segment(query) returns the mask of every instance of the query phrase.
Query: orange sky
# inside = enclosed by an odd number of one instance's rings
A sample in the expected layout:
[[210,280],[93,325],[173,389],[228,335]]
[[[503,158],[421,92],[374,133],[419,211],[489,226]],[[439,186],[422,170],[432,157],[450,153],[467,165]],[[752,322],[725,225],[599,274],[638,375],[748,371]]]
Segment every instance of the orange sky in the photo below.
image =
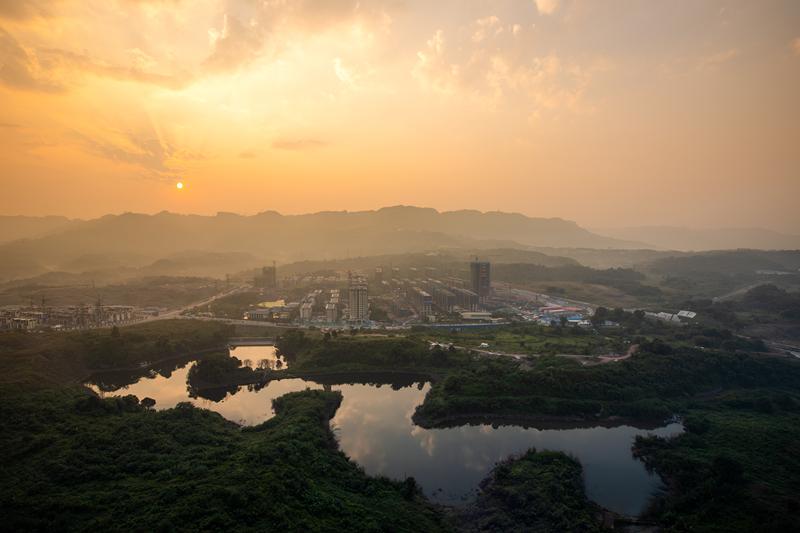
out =
[[558,216],[596,227],[636,225],[758,226],[800,233],[800,1],[678,1],[673,2],[561,0],[206,0],[0,0],[0,214],[62,214],[81,218],[122,211],[255,212],[271,209],[286,213],[371,208],[402,203],[449,209],[515,210],[533,216]]

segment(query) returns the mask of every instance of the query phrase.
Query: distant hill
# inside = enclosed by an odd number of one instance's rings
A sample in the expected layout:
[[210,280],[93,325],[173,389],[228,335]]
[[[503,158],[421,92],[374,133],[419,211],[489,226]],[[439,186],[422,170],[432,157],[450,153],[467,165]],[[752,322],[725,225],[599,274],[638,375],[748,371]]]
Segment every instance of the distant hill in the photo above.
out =
[[694,251],[738,249],[743,248],[769,250],[791,250],[800,249],[800,235],[791,235],[765,229],[755,228],[695,229],[676,227],[651,226],[597,230],[602,234],[621,239],[646,242],[656,248],[673,250]]
[[263,260],[244,252],[229,252],[225,253],[188,251],[173,254],[161,259],[142,265],[132,263],[126,264],[114,259],[104,260],[101,255],[94,263],[95,255],[85,255],[72,262],[65,263],[60,269],[44,272],[36,272],[28,276],[18,276],[12,280],[0,284],[0,289],[24,285],[51,286],[70,285],[104,285],[124,282],[135,279],[162,277],[222,278],[227,274],[231,274],[258,267],[264,264]]
[[759,271],[772,271],[797,272],[800,268],[800,250],[794,251],[733,250],[727,251],[714,251],[656,259],[644,267],[649,270],[664,275],[686,276],[701,275],[705,273],[718,273],[730,275],[749,274],[754,274]]
[[255,268],[264,264],[264,261],[251,254],[240,252],[228,252],[224,253],[191,251],[178,253],[156,261],[137,270],[137,276],[184,276],[207,277],[221,277],[229,273],[234,273],[244,270]]
[[[468,276],[468,262],[478,255],[481,260],[488,260],[494,264],[521,263],[551,267],[568,266],[578,266],[578,262],[570,258],[548,255],[534,251],[515,249],[466,249],[464,250],[449,250],[437,252],[394,254],[327,260],[308,260],[290,263],[280,266],[281,275],[294,274],[306,274],[325,271],[360,270],[368,270],[378,267],[396,267],[401,269],[401,277],[409,276],[408,267],[425,268],[435,268],[438,275]],[[384,276],[387,280],[391,274],[387,271]],[[247,274],[251,276],[257,272],[253,271]]]
[[72,263],[86,267],[85,258],[101,254],[104,267],[135,258],[137,266],[188,250],[207,253],[246,253],[260,259],[288,262],[306,259],[326,259],[450,249],[522,248],[529,246],[564,246],[606,248],[632,248],[638,244],[594,234],[572,222],[559,219],[532,218],[517,214],[470,211],[439,212],[433,209],[399,206],[370,211],[350,212],[325,212],[303,215],[282,215],[276,212],[266,212],[251,216],[222,213],[213,216],[181,215],[164,212],[155,215],[135,214],[109,215],[93,220],[67,224],[62,230],[53,229],[48,235],[0,244],[0,258],[14,257],[18,265],[12,269],[6,269],[0,263],[0,279],[18,278],[25,265],[36,265],[37,274],[44,270],[56,270]]
[[66,228],[74,222],[65,217],[57,216],[34,217],[26,216],[0,216],[0,243],[10,242],[19,239],[37,238]]
[[685,252],[644,249],[606,249],[538,247],[532,249],[545,254],[570,258],[583,265],[598,269],[617,268],[632,268],[661,258],[681,255]]

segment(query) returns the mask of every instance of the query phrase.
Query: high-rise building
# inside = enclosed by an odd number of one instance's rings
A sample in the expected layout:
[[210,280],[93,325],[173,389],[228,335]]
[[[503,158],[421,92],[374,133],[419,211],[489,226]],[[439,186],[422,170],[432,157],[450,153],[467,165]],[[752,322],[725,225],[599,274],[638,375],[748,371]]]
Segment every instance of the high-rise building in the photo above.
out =
[[426,317],[432,313],[432,296],[426,291],[418,287],[412,287],[410,293],[410,298],[414,307],[421,316]]
[[456,305],[462,309],[470,311],[477,311],[479,298],[475,293],[469,290],[457,287],[451,287],[450,289],[455,296],[456,301]]
[[300,317],[301,321],[306,322],[310,322],[313,314],[313,303],[309,302],[304,302],[300,307]]
[[477,294],[480,302],[484,303],[485,299],[490,295],[491,288],[490,269],[490,263],[485,261],[480,261],[476,258],[470,265],[471,279],[471,287],[473,292]]
[[326,321],[329,323],[334,323],[338,321],[338,307],[336,303],[328,302],[325,307],[326,317]]
[[368,294],[367,285],[363,279],[359,278],[351,278],[348,290],[348,307],[349,305],[348,315],[349,321],[362,322],[367,320],[369,315],[368,310]]
[[269,267],[263,267],[261,273],[255,277],[254,284],[258,288],[273,289],[277,287],[277,271],[275,263],[273,261],[273,265]]

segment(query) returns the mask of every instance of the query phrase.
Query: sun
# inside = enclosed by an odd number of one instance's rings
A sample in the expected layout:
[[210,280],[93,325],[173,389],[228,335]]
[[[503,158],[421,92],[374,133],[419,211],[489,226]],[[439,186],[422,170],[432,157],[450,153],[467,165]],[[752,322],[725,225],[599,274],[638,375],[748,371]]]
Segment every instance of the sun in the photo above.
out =
[[181,190],[185,187],[184,186],[183,182],[177,182],[176,184],[176,188],[179,190]]

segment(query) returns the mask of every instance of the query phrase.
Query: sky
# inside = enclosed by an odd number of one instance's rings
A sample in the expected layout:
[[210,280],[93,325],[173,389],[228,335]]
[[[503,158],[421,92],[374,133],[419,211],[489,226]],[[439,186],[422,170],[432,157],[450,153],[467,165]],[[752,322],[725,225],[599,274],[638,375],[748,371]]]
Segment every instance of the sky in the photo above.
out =
[[369,209],[400,204],[452,209],[498,210],[573,220],[590,227],[670,225],[704,227],[761,227],[800,234],[800,1],[467,0],[0,0],[0,214],[57,215],[85,218],[120,212],[247,213],[275,210],[284,213]]

